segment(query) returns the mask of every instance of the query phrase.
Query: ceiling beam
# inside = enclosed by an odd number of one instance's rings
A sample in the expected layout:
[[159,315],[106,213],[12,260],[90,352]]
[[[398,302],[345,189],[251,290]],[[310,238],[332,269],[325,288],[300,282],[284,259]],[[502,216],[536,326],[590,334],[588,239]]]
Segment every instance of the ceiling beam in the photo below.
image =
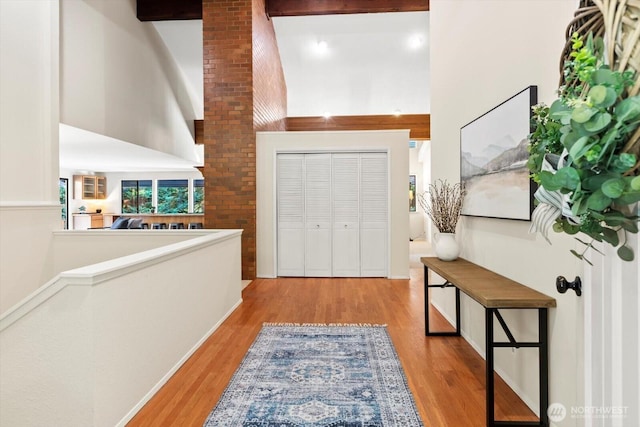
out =
[[141,21],[186,20],[202,19],[202,0],[136,0],[137,18]]
[[429,0],[265,0],[266,12],[268,17],[289,16],[318,15],[345,14],[391,12],[402,12],[425,11],[429,11]]
[[406,129],[410,129],[410,138],[415,139],[430,139],[430,114],[404,114],[399,116],[389,115],[334,116],[329,118],[321,117],[287,117],[286,121],[287,127],[286,131],[335,131],[358,130],[385,130]]

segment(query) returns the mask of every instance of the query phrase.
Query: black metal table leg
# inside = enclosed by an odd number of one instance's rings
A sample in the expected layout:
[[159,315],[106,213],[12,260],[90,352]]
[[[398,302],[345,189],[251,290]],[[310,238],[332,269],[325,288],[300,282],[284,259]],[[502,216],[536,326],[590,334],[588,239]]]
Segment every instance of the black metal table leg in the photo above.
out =
[[[425,336],[460,336],[461,332],[460,327],[460,290],[449,282],[441,285],[430,285],[428,278],[428,269],[426,265],[424,267],[424,292],[425,326]],[[429,317],[430,307],[429,288],[433,287],[438,287],[442,288],[451,287],[455,287],[456,307],[456,332],[434,332],[430,331],[430,326]]]
[[426,265],[424,267],[424,277],[423,281],[424,285],[424,296],[425,318],[425,336],[429,336],[429,305],[430,305],[428,288],[429,290],[428,269]]
[[486,344],[486,427],[493,427],[495,422],[494,403],[494,390],[495,386],[494,381],[494,350],[493,327],[493,309],[487,308],[485,310]]
[[538,308],[539,332],[539,369],[540,416],[540,425],[544,427],[549,426],[549,423],[547,411],[549,405],[548,386],[549,388],[548,373],[548,308]]

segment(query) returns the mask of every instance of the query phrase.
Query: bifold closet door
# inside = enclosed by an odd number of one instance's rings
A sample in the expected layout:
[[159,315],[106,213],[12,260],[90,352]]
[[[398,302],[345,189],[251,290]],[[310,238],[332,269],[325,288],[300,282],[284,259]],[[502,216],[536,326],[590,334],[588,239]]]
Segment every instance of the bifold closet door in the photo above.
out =
[[360,270],[362,277],[382,277],[387,276],[387,247],[388,233],[387,229],[388,219],[388,162],[386,153],[361,153],[360,158]]
[[326,153],[318,154],[305,154],[305,218],[306,222],[304,259],[305,277],[328,277],[332,276],[331,237],[331,154]]
[[359,209],[359,161],[360,157],[358,153],[333,153],[332,158],[332,210],[333,216],[332,268],[334,277],[360,277]]
[[304,177],[304,164],[305,158],[304,154],[279,154],[276,161],[277,209],[277,274],[281,276],[305,276],[305,200]]

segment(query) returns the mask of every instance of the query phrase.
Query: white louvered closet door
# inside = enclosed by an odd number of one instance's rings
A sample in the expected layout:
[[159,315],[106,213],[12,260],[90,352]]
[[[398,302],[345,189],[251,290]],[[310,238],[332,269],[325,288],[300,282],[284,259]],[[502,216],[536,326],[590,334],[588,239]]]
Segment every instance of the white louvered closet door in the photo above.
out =
[[361,277],[376,277],[387,276],[387,255],[388,251],[387,247],[388,233],[387,229],[388,219],[388,162],[386,153],[362,153],[360,160],[360,245],[361,252],[360,261]]
[[304,254],[305,258],[305,277],[330,277],[332,273],[331,238],[331,154],[323,153],[321,154],[305,154],[305,215],[306,225]]
[[334,153],[332,157],[332,199],[333,235],[332,268],[334,277],[360,277],[359,208],[359,161],[360,157],[358,153]]
[[276,181],[277,187],[277,259],[279,276],[305,276],[305,270],[305,217],[304,164],[305,154],[277,154],[277,177]]

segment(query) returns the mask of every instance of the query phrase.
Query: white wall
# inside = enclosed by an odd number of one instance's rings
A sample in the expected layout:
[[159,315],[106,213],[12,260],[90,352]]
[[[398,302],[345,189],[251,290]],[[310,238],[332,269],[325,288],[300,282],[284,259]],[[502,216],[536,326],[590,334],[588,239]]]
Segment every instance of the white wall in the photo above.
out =
[[[0,426],[105,426],[124,425],[218,326],[241,301],[241,230],[207,230],[193,233],[194,239],[65,272],[42,288],[35,297],[0,318]],[[84,236],[89,243],[100,244],[102,239]]]
[[201,113],[194,110],[184,78],[154,26],[149,22],[140,22],[136,17],[135,0],[62,0],[60,9],[61,31],[61,77],[60,81],[61,99],[60,121],[66,124],[175,155],[185,159],[197,161],[193,136],[193,120]]
[[408,201],[408,180],[409,162],[408,147],[409,133],[407,129],[399,131],[358,131],[336,132],[257,132],[256,153],[257,215],[256,219],[257,231],[257,277],[276,277],[276,260],[275,177],[275,154],[279,151],[311,151],[316,150],[333,151],[377,149],[388,150],[390,166],[390,220],[391,224],[390,235],[390,262],[389,277],[394,278],[409,278],[409,240]]
[[51,265],[47,258],[51,247],[51,230],[61,228],[58,192],[58,0],[38,1],[4,0],[0,3],[0,246],[0,314],[50,278]]
[[[516,1],[432,0],[430,4],[431,22],[432,119],[431,128],[433,181],[440,178],[459,182],[459,133],[462,126],[529,85],[538,85],[539,101],[552,102],[558,85],[560,53],[565,42],[564,33],[577,5],[577,0],[557,0],[553,1],[523,0]],[[583,268],[569,252],[574,246],[573,239],[553,233],[551,247],[540,236],[528,234],[529,222],[463,217],[458,231],[463,257],[558,299],[558,308],[550,310],[550,402],[563,402],[567,407],[576,403],[582,396],[581,386],[583,353],[581,341],[582,327],[582,301],[572,293],[561,295],[555,291],[555,278],[560,274],[572,279]],[[496,350],[496,366],[526,401],[537,409],[537,359],[535,351],[524,349],[514,351]],[[465,336],[480,352],[484,352],[484,313],[480,306],[464,297],[462,309],[462,329]],[[504,316],[517,338],[531,337],[536,328],[535,316],[506,311]],[[434,291],[435,302],[453,319],[453,305],[450,298]],[[561,426],[577,425],[577,421],[566,419]]]

